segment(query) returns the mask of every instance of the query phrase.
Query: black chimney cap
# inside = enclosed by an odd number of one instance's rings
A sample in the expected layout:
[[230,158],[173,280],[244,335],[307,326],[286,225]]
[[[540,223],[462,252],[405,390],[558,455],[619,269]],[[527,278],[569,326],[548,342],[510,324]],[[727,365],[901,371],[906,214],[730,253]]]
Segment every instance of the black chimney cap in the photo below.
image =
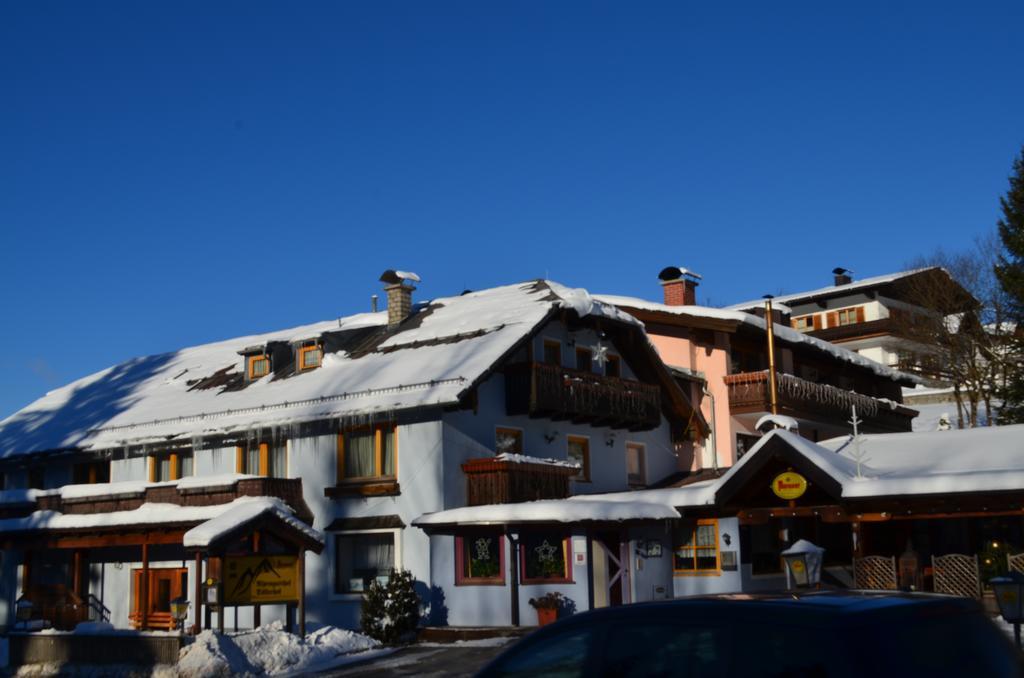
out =
[[835,267],[832,272],[835,275],[841,275],[853,273],[854,271],[840,267]]

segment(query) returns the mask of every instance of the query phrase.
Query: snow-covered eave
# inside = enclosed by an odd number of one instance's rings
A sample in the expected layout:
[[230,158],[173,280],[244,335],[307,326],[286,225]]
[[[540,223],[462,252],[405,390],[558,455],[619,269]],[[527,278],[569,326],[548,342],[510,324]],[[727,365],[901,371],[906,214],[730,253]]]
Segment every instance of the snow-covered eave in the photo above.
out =
[[662,504],[634,501],[576,501],[573,497],[506,504],[496,504],[456,508],[422,515],[412,521],[413,525],[427,531],[437,531],[458,528],[480,526],[506,526],[548,524],[584,524],[595,523],[658,522],[681,517],[675,508]]

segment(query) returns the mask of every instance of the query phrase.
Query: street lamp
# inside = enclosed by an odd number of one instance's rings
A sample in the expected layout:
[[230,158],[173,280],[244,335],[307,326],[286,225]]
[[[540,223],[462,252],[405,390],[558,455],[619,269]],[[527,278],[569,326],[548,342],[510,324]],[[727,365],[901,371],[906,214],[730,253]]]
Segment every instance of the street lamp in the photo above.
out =
[[820,571],[824,549],[806,540],[799,540],[781,554],[786,566],[787,574],[787,584],[789,588],[816,588],[820,583]]
[[184,622],[187,617],[189,606],[190,605],[189,601],[182,596],[174,599],[170,601],[169,606],[171,615],[176,621],[177,628],[183,630],[184,628]]
[[1019,648],[1021,643],[1020,625],[1024,618],[1024,574],[1012,570],[1005,576],[992,578],[989,582],[993,590],[1001,615],[1006,622],[1013,624],[1015,640]]

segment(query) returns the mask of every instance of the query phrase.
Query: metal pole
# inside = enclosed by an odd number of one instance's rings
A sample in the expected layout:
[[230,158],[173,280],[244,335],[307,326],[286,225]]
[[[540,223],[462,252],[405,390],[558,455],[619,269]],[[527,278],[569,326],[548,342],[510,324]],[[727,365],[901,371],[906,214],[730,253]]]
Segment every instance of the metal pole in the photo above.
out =
[[769,369],[770,409],[773,415],[778,415],[777,394],[777,382],[775,360],[773,322],[771,296],[767,296],[765,302],[765,315],[768,353]]
[[511,610],[511,625],[518,627],[520,623],[519,596],[519,581],[518,577],[519,563],[519,543],[517,538],[514,538],[506,529],[506,536],[508,540],[511,554],[510,580],[511,598],[510,602]]

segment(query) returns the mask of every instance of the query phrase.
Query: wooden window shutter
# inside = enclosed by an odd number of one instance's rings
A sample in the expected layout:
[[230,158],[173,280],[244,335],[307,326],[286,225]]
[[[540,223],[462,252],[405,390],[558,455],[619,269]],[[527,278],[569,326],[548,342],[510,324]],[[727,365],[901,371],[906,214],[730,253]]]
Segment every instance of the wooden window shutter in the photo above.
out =
[[264,477],[268,475],[269,467],[269,447],[268,443],[260,443],[259,448],[259,469],[258,474]]
[[243,447],[237,445],[236,450],[236,473],[243,473],[244,469],[244,452]]
[[169,466],[170,480],[178,480],[180,477],[179,454],[175,453],[170,454]]
[[791,319],[790,323],[792,328],[795,329],[797,329],[797,323],[796,319]]
[[339,483],[345,478],[345,438],[344,433],[338,433],[337,454],[337,463],[336,478]]
[[812,316],[813,326],[813,330],[820,330],[822,327],[822,318],[820,314],[815,314]]
[[833,311],[827,313],[828,325],[830,327],[837,327],[839,324],[838,316],[838,312]]
[[863,323],[865,320],[865,310],[863,306],[861,306],[856,308],[856,323]]
[[156,467],[157,461],[155,457],[149,455],[148,460],[148,472],[149,482],[155,482],[156,478]]

